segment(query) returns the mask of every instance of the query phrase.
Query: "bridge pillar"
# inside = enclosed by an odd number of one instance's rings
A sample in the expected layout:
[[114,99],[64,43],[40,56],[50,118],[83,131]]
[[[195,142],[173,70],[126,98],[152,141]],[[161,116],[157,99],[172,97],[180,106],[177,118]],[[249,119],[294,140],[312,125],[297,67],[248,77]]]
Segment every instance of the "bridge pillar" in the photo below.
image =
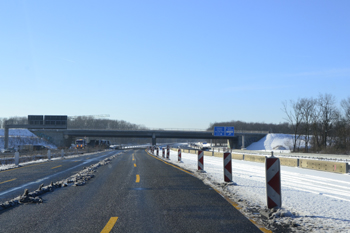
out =
[[238,138],[233,138],[231,139],[227,139],[227,147],[231,149],[237,149],[238,145]]
[[154,133],[152,136],[152,145],[155,146],[156,144],[156,138]]
[[8,149],[9,139],[9,129],[7,125],[5,123],[5,130],[4,135],[5,139],[4,140],[4,149]]
[[241,149],[245,149],[245,137],[246,136],[242,135],[242,145]]

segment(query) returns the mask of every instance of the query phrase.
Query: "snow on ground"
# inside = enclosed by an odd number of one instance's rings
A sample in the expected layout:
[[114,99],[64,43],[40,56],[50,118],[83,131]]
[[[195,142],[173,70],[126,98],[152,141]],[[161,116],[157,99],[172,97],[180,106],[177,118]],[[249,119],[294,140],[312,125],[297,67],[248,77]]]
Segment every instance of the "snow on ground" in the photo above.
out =
[[[30,144],[37,145],[41,145],[49,147],[53,149],[54,149],[58,148],[56,146],[50,143],[45,140],[38,137],[27,129],[9,129],[9,148],[15,147],[16,146]],[[4,129],[0,129],[0,149],[4,149]]]
[[[350,174],[340,174],[317,171],[291,167],[281,166],[282,204],[282,208],[275,213],[273,218],[270,223],[293,226],[291,231],[300,232],[350,232]],[[213,185],[218,189],[225,192],[229,197],[240,204],[243,212],[253,209],[266,209],[265,176],[264,164],[238,160],[232,160],[233,174],[233,180],[238,185],[226,185],[223,181],[223,163],[222,158],[207,156],[204,159],[204,167],[205,173],[197,173],[197,155],[194,154],[182,153],[182,162],[177,162],[177,152],[171,150],[170,157],[170,161],[179,166],[192,171],[206,183]],[[254,213],[250,216],[254,219]]]
[[[245,149],[249,150],[289,150],[294,147],[293,146],[293,135],[287,134],[267,134],[267,135],[257,142],[255,142],[250,145]],[[300,146],[304,148],[305,144],[302,140],[298,140],[298,145],[300,142]]]
[[[31,132],[27,129],[9,129],[9,136],[14,136],[31,137],[36,137],[36,135]],[[4,135],[4,129],[0,129],[0,137],[3,137]]]

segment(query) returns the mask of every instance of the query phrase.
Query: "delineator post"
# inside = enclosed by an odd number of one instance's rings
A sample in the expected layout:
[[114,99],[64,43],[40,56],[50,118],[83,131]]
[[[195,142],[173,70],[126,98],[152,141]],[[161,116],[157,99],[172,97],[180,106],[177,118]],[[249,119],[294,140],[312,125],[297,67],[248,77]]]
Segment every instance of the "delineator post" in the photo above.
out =
[[270,157],[266,157],[265,163],[266,179],[266,190],[267,206],[269,209],[274,208],[279,208],[282,206],[281,195],[281,188],[280,167],[280,159],[272,156]]
[[15,165],[18,166],[19,164],[19,153],[17,150],[15,153]]
[[223,154],[225,155],[223,157],[224,173],[224,181],[227,182],[232,182],[232,157],[231,153],[227,152]]
[[200,170],[204,170],[204,154],[202,150],[198,150],[198,168],[199,172]]

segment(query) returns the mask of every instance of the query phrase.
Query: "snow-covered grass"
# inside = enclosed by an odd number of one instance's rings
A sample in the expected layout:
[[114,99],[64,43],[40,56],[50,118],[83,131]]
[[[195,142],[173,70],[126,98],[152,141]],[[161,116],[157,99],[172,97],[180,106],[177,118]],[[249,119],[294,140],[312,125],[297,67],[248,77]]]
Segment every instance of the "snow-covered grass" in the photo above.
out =
[[[245,149],[250,150],[270,150],[268,151],[275,150],[286,150],[288,151],[293,148],[293,135],[285,134],[267,134],[267,135],[257,142],[255,142],[250,145]],[[300,140],[298,140],[298,145],[300,142],[300,146],[303,147],[305,146],[304,141]]]
[[[38,137],[27,129],[9,129],[9,148],[16,146],[29,144],[36,145],[41,145],[55,149],[57,148],[54,144],[50,143],[43,139]],[[4,149],[4,129],[0,129],[0,149]]]
[[[281,166],[282,200],[282,208],[275,213],[273,219],[266,221],[270,224],[285,224],[291,226],[291,231],[302,232],[350,232],[350,175],[317,171],[298,168]],[[182,153],[182,163],[177,162],[177,152],[171,150],[170,157],[170,162],[184,168],[192,171],[206,183],[214,186],[226,194],[241,205],[242,211],[254,218],[254,214],[250,213],[251,208],[261,210],[266,208],[265,174],[264,164],[238,160],[232,160],[233,174],[233,180],[238,185],[225,185],[223,178],[223,163],[222,158],[207,156],[204,159],[204,167],[205,173],[197,173],[197,155],[194,154]],[[259,218],[255,219],[259,222]]]

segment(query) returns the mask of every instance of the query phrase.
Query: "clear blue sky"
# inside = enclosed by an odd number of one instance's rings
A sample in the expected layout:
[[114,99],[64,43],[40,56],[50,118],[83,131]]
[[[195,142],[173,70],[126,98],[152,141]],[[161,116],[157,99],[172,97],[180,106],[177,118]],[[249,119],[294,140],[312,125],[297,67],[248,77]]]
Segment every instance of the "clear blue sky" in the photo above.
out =
[[156,128],[206,128],[213,122],[236,120],[272,123],[284,122],[285,114],[281,111],[282,101],[304,97],[317,97],[319,93],[333,94],[339,102],[350,95],[350,1],[323,1],[319,0],[283,1],[233,1],[178,0],[140,1],[89,1],[85,0],[35,1],[0,1],[0,117],[59,114],[71,116],[80,115],[111,114],[111,118]]

